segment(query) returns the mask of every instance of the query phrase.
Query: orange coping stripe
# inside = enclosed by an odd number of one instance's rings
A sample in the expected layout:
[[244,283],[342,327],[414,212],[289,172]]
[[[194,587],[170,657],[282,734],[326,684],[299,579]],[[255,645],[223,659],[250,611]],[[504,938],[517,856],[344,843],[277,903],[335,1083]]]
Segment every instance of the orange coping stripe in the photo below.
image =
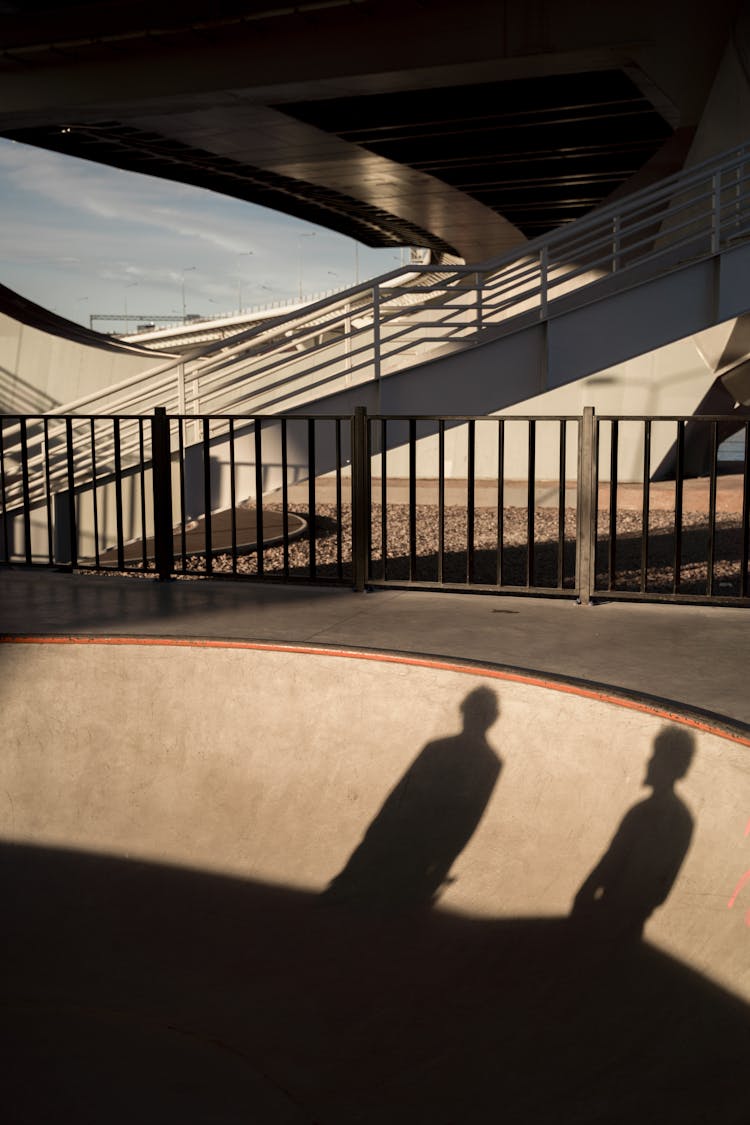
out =
[[614,705],[678,723],[750,748],[750,738],[713,725],[708,722],[640,701],[610,694],[594,688],[552,680],[528,674],[422,657],[334,648],[272,643],[171,638],[94,637],[58,636],[0,636],[0,643],[31,644],[61,644],[127,646],[145,646],[263,651],[334,657],[413,666],[470,675],[542,688]]

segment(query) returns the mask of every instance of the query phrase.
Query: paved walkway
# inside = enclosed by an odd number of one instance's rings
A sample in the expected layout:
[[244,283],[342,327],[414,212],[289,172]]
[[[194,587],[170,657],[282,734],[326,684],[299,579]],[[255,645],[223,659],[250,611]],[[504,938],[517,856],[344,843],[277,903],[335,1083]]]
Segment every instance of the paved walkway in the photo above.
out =
[[750,663],[750,615],[743,609],[642,604],[604,603],[584,608],[570,601],[388,590],[358,595],[348,590],[216,581],[173,581],[163,584],[150,579],[81,576],[23,569],[0,573],[0,633],[20,635],[93,635],[201,638],[358,647],[468,659],[569,676],[683,703],[750,725],[750,696],[746,674]]

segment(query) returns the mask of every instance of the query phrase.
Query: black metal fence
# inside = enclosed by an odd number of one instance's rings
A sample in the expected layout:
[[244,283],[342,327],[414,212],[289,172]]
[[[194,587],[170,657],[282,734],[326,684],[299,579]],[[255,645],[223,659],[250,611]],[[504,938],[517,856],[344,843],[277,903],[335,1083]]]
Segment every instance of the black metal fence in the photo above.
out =
[[[596,419],[596,481],[606,473],[606,482],[593,490],[596,504],[591,535],[596,538],[596,558],[591,593],[609,598],[739,602],[748,600],[750,422],[744,418],[718,415],[663,418],[602,416]],[[622,484],[621,441],[624,429],[632,430],[627,446],[641,458],[638,488]],[[668,449],[659,464],[653,454],[654,434],[661,429],[659,447]],[[629,491],[630,505],[622,508]]]
[[367,415],[179,416],[29,416],[0,418],[0,559],[2,563],[150,576],[339,584],[538,594],[558,597],[681,600],[748,605],[749,421],[733,416],[655,418],[597,416],[588,408],[582,416],[392,417]]

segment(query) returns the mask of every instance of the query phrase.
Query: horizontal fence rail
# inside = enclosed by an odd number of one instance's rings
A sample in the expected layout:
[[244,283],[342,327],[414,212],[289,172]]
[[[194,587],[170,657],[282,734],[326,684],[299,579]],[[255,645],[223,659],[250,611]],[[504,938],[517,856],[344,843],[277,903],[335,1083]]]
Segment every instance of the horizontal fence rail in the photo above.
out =
[[749,604],[750,419],[739,415],[652,417],[598,416],[588,407],[582,416],[368,416],[363,407],[351,415],[184,415],[158,408],[152,416],[0,416],[0,563],[183,579],[207,577],[379,587],[388,586],[574,597]]
[[143,415],[162,405],[171,414],[207,415],[282,412],[303,408],[317,397],[371,382],[424,361],[436,352],[473,346],[660,275],[683,264],[709,258],[750,238],[750,146],[743,145],[614,203],[496,259],[474,266],[408,266],[281,316],[274,317],[209,346],[194,358],[170,359],[116,385],[57,408],[52,414]]

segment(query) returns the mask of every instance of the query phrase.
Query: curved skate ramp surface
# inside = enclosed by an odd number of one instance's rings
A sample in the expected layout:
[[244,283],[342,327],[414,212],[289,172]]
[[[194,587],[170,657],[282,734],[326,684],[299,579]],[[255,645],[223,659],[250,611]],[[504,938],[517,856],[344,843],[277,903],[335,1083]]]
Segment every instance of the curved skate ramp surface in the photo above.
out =
[[747,1121],[750,1097],[743,1079],[750,1042],[750,738],[747,731],[640,700],[512,671],[384,654],[240,643],[30,637],[3,644],[3,873],[6,982],[2,1002],[13,1122],[46,1120],[331,1123],[588,1122]]

